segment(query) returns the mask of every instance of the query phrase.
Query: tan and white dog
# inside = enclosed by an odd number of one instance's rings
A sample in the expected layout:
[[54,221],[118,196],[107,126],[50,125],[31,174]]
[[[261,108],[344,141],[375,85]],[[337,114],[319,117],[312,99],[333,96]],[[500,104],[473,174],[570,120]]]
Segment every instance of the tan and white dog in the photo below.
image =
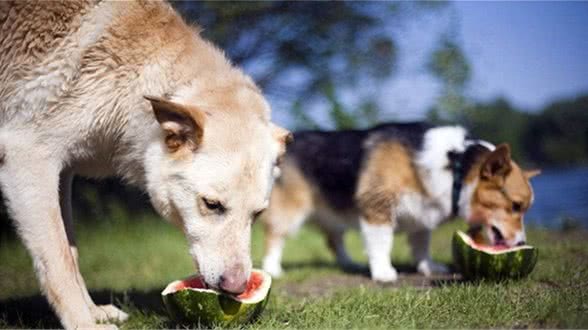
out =
[[154,1],[1,1],[0,7],[0,184],[8,210],[24,243],[31,255],[42,289],[65,328],[95,327],[98,322],[123,321],[128,315],[111,305],[96,306],[89,295],[78,267],[78,255],[73,234],[71,208],[71,183],[74,175],[94,177],[117,176],[146,190],[156,210],[186,233],[191,254],[207,284],[232,293],[242,292],[250,272],[250,229],[252,221],[267,206],[274,177],[276,160],[283,151],[288,132],[270,123],[270,109],[260,91],[249,77],[230,64],[221,51],[200,37],[197,29],[188,26],[168,3]]
[[487,142],[467,138],[466,130],[458,126],[435,127],[424,123],[391,124],[378,125],[372,129],[329,132],[319,131],[298,132],[294,134],[294,142],[289,147],[282,166],[282,173],[273,190],[269,208],[264,214],[266,246],[263,268],[276,277],[282,273],[281,259],[285,236],[294,232],[307,218],[312,218],[326,234],[329,246],[335,254],[338,263],[344,267],[354,266],[344,249],[343,234],[347,228],[355,226],[360,228],[368,258],[372,280],[387,282],[397,280],[397,272],[391,264],[390,257],[394,230],[406,231],[418,271],[426,275],[446,271],[444,266],[432,262],[429,256],[430,233],[443,221],[454,216],[461,216],[474,228],[479,228],[492,244],[514,246],[525,242],[523,215],[532,202],[533,194],[528,179],[538,173],[523,171],[510,157],[508,145],[495,146]]

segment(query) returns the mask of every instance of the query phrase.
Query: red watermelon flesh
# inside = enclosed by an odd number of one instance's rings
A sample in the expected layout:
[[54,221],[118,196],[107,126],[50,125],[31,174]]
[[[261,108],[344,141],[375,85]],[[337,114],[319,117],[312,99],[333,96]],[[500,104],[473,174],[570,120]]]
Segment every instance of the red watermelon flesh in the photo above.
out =
[[202,289],[206,289],[207,287],[205,283],[202,278],[202,277],[198,276],[200,277],[189,278],[178,282],[178,283],[175,288],[175,292],[176,291],[182,290],[188,288]]
[[[251,298],[256,291],[261,285],[264,278],[262,274],[256,272],[252,272],[249,279],[247,283],[246,290],[242,293],[236,296],[236,298],[241,299],[246,299]],[[201,276],[190,278],[178,282],[175,287],[173,291],[177,291],[189,288],[196,289],[207,289],[208,287]]]
[[242,299],[246,299],[251,298],[253,294],[261,285],[263,281],[263,275],[259,273],[253,272],[252,272],[247,284],[246,290],[244,292],[237,296],[237,298]]
[[473,247],[480,250],[488,251],[497,252],[509,249],[509,247],[505,245],[489,245],[473,242],[471,243],[472,247]]

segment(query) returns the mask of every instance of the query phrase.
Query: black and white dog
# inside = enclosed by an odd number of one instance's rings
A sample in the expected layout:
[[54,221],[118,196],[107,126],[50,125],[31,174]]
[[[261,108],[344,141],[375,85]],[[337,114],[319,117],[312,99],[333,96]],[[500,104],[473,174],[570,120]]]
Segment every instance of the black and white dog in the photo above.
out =
[[266,252],[262,267],[274,276],[281,275],[281,258],[285,237],[296,230],[306,219],[312,218],[325,233],[339,264],[350,267],[351,262],[344,248],[343,235],[348,227],[360,227],[368,257],[372,279],[385,282],[397,280],[397,271],[391,266],[390,256],[395,229],[407,232],[418,271],[426,275],[445,271],[445,267],[432,262],[429,256],[430,232],[446,219],[456,216],[462,217],[473,226],[479,227],[492,244],[516,245],[525,242],[523,215],[532,202],[533,194],[529,180],[537,171],[523,171],[510,157],[509,147],[504,143],[496,147],[488,142],[468,138],[467,130],[459,126],[435,126],[424,123],[387,123],[365,130],[325,131],[305,131],[296,133],[281,166],[282,173],[273,190],[268,210],[264,213]]

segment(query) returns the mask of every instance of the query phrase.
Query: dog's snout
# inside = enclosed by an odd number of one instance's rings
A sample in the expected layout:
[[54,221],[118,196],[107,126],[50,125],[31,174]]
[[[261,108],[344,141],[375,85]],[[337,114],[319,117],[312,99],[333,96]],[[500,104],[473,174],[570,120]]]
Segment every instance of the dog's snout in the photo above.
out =
[[219,286],[222,290],[232,294],[240,294],[246,290],[247,282],[247,275],[243,266],[235,266],[228,270],[223,273],[220,278]]
[[516,242],[516,246],[522,246],[526,244],[526,243],[523,239],[521,242],[520,240],[517,244]]

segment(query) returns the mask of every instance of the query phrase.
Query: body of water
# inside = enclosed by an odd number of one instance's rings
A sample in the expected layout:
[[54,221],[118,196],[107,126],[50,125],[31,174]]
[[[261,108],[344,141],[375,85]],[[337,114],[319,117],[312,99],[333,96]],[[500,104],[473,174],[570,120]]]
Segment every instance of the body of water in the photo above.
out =
[[535,202],[525,216],[525,223],[529,225],[553,228],[561,227],[567,225],[579,225],[588,229],[588,167],[581,168],[545,170],[538,176],[531,179],[533,188],[535,193]]

